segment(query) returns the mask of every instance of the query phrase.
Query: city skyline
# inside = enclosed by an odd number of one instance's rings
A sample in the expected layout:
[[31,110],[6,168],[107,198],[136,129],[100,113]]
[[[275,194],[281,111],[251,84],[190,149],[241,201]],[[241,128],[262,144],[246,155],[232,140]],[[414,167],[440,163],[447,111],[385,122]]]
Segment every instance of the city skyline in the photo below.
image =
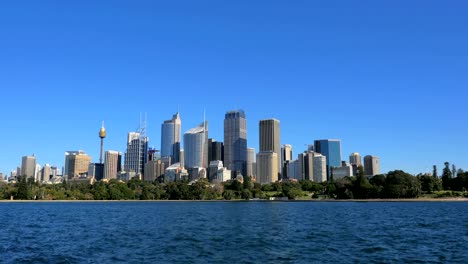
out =
[[[302,144],[304,145],[303,149],[296,149],[293,147],[293,153],[292,157],[293,161],[296,159],[298,154],[304,153],[312,149],[316,148],[315,144],[319,141],[339,141],[341,145],[341,139],[322,139],[318,140],[312,140],[312,144]],[[40,158],[33,154],[34,159],[36,160],[36,164],[41,166],[51,164],[59,168],[63,168],[64,172],[66,169],[66,164],[57,163],[57,164],[46,161],[42,162]],[[156,149],[155,146],[151,140],[149,140],[149,137],[145,136],[148,141],[149,142],[145,142],[148,148],[151,148],[159,150],[162,143],[162,136],[159,139],[159,143],[161,143]],[[349,162],[353,154],[360,154],[355,151],[350,153],[348,159],[348,154],[345,153],[341,153],[341,160],[345,162]],[[131,140],[131,138],[135,136],[139,138],[139,132],[127,132],[127,145]],[[100,148],[98,148],[98,155],[90,155],[91,159],[90,163],[97,163],[99,160]],[[19,164],[16,168],[8,171],[2,172],[5,176],[9,176],[12,171],[16,171],[17,169],[23,167],[21,160]],[[279,154],[279,159],[281,159],[282,152],[284,145],[292,146],[282,141],[280,136],[281,150]],[[257,146],[252,146],[248,145],[248,148],[260,149],[260,141],[258,140]],[[379,167],[381,173],[385,174],[387,172],[393,170],[400,168],[395,168],[387,170],[383,170]],[[277,122],[281,122],[275,118],[268,118],[270,119],[258,120],[257,123],[268,120],[276,120]],[[376,153],[367,153],[366,156],[375,157]],[[442,171],[442,161],[441,164],[437,163],[438,169]],[[111,150],[106,148],[103,150],[106,152],[110,151],[115,153],[115,150]],[[116,150],[119,152],[125,153],[126,147],[121,150]],[[122,157],[122,166],[124,166],[124,162],[125,154]],[[419,171],[413,174],[420,173],[429,172],[431,171]],[[364,156],[360,158],[362,158],[362,165],[364,169]],[[181,135],[181,147],[184,143],[183,138]],[[177,118],[180,118],[180,113],[176,112]],[[24,158],[28,156],[26,155],[19,157],[24,160]],[[234,111],[240,111],[244,112],[244,110],[240,109]],[[84,153],[87,151],[85,150],[78,150]],[[257,130],[260,132],[260,123]],[[212,138],[211,133],[207,138]],[[255,156],[261,151],[257,151],[254,156]],[[195,128],[199,127],[200,125],[199,123]],[[66,156],[69,151],[66,151],[65,154]],[[194,129],[194,128],[187,130],[190,131]],[[218,141],[217,138],[213,138],[213,139]],[[181,124],[178,128],[182,128]],[[154,141],[158,141],[158,139],[154,139]],[[141,118],[141,112],[139,117]],[[343,147],[340,145],[340,149]],[[462,169],[464,167],[458,167]],[[233,110],[227,111],[232,112]],[[140,127],[141,125],[141,120],[140,121]],[[208,120],[205,121],[208,123]],[[222,140],[219,142],[223,142]]]
[[258,148],[258,120],[275,118],[281,121],[281,144],[292,144],[295,155],[316,139],[341,138],[343,160],[353,152],[381,158],[381,173],[400,168],[414,174],[430,171],[437,164],[440,172],[445,160],[463,169],[468,169],[468,126],[465,121],[468,111],[464,106],[464,92],[468,84],[467,73],[468,20],[465,2],[370,2],[365,4],[320,2],[259,2],[185,3],[181,4],[148,2],[139,4],[106,2],[92,3],[85,2],[65,3],[43,1],[39,3],[31,1],[27,4],[12,2],[0,9],[0,20],[5,27],[0,28],[4,40],[0,44],[1,127],[0,132],[0,146],[5,152],[0,157],[0,173],[8,173],[20,165],[22,156],[35,154],[39,164],[62,165],[64,151],[83,149],[98,163],[99,157],[99,139],[95,135],[103,119],[106,123],[105,149],[126,152],[125,139],[127,133],[138,128],[138,114],[147,112],[150,145],[159,148],[161,124],[176,112],[180,112],[183,123],[182,131],[197,125],[204,108],[210,124],[210,137],[223,142],[223,120],[226,110],[244,109],[248,118],[248,147]]

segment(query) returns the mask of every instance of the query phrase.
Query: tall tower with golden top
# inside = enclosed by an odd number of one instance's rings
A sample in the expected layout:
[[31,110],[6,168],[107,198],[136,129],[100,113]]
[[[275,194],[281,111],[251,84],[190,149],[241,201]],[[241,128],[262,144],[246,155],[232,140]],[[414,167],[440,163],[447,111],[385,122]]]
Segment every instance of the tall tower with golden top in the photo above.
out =
[[107,135],[104,125],[104,120],[102,123],[102,126],[99,132],[99,136],[101,140],[100,151],[100,162],[102,165],[103,161],[103,153],[104,139]]

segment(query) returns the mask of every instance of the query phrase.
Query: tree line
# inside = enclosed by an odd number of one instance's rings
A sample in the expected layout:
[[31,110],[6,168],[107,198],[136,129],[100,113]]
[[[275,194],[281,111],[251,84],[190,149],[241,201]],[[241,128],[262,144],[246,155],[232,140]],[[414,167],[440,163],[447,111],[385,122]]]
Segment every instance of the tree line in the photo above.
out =
[[272,197],[287,197],[291,199],[314,199],[321,198],[344,199],[381,199],[416,198],[426,194],[443,191],[442,196],[463,195],[455,192],[464,192],[465,197],[468,197],[468,173],[461,171],[457,171],[457,176],[453,178],[453,172],[446,163],[442,177],[438,177],[436,173],[432,175],[412,175],[400,170],[392,171],[384,175],[376,175],[369,179],[360,173],[357,177],[347,177],[334,181],[320,183],[304,180],[298,182],[292,181],[285,181],[262,185],[252,181],[250,177],[244,177],[244,182],[236,180],[220,184],[212,185],[205,179],[201,179],[192,184],[182,181],[166,183],[154,182],[148,182],[135,179],[125,182],[114,180],[107,182],[97,182],[93,184],[64,182],[60,184],[50,185],[40,184],[24,177],[20,178],[18,182],[13,184],[0,183],[0,199],[8,199],[12,197],[16,200],[228,200],[251,199],[268,199]]

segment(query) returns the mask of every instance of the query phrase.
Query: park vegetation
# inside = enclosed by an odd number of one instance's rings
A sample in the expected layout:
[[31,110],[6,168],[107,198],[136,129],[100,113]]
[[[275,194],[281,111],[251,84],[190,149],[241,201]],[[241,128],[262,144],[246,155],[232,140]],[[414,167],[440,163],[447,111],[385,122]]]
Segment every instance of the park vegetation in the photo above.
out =
[[183,181],[166,183],[154,182],[147,182],[136,179],[125,182],[114,180],[107,182],[100,181],[93,184],[66,182],[54,185],[40,184],[22,176],[17,183],[0,183],[0,199],[31,200],[235,200],[268,199],[272,197],[286,197],[292,200],[326,199],[399,199],[425,197],[437,198],[446,197],[468,196],[468,172],[450,170],[448,162],[446,164],[441,178],[436,175],[412,175],[400,170],[392,171],[384,175],[377,175],[370,178],[362,176],[352,177],[321,183],[317,183],[307,180],[297,181],[285,181],[262,185],[252,181],[250,177],[245,177],[244,182],[236,180],[219,184],[211,184],[203,178],[191,184]]

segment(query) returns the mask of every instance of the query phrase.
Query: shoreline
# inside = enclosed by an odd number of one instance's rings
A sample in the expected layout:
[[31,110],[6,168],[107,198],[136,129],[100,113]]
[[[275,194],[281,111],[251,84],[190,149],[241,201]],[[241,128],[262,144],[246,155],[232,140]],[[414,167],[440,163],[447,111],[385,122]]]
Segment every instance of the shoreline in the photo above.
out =
[[215,202],[262,202],[285,203],[289,202],[298,203],[302,202],[306,203],[329,202],[333,203],[340,202],[363,203],[372,202],[370,203],[379,202],[468,202],[468,198],[462,198],[459,197],[455,198],[422,198],[400,199],[370,199],[360,200],[356,199],[342,200],[333,199],[309,200],[290,200],[284,201],[276,200],[0,200],[0,203],[123,203],[166,203],[189,202],[200,202],[204,203]]

